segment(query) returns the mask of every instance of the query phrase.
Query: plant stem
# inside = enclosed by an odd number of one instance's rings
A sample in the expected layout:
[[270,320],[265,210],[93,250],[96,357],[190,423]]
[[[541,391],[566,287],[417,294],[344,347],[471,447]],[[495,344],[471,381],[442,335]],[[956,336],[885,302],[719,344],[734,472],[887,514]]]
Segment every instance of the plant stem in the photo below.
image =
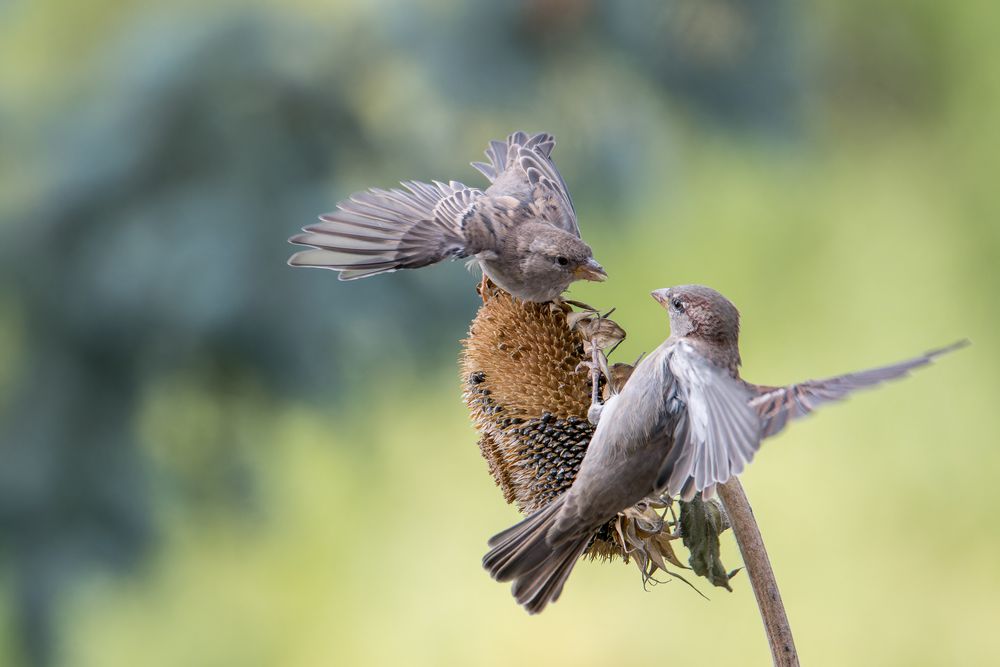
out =
[[757,522],[739,479],[734,476],[730,481],[717,487],[718,493],[727,513],[747,570],[765,629],[772,654],[773,664],[777,667],[798,667],[799,662],[790,627],[774,575]]

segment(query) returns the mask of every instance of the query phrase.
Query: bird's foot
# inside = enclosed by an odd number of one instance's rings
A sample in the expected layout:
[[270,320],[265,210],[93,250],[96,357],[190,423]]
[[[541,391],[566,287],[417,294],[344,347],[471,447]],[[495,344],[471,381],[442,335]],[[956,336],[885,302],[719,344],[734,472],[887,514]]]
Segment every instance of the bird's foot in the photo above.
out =
[[591,396],[591,404],[588,410],[588,420],[592,425],[597,426],[604,407],[603,401],[601,399],[601,379],[602,375],[610,381],[610,373],[607,362],[607,358],[597,345],[592,341],[590,346],[592,357],[590,362],[584,362],[589,367],[592,379]]
[[601,415],[605,406],[603,403],[592,403],[588,409],[587,416],[588,422],[592,425],[596,427],[600,420]]
[[587,419],[592,425],[596,426],[600,418],[604,405],[601,395],[601,377],[604,372],[600,361],[585,360],[578,363],[574,370],[575,374],[585,370],[591,378],[591,403],[587,413]]

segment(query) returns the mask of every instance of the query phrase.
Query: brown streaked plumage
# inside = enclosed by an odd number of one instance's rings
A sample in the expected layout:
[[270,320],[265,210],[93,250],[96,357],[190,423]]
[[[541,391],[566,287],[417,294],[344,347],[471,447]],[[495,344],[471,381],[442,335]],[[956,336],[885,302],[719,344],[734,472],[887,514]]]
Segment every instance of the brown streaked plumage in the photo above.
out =
[[351,280],[403,269],[419,268],[448,259],[470,257],[480,265],[485,275],[506,291],[523,300],[537,302],[556,300],[574,280],[603,280],[607,274],[593,258],[591,249],[580,237],[576,216],[566,185],[550,157],[556,141],[550,134],[515,132],[505,142],[493,141],[485,152],[491,162],[472,164],[492,182],[484,191],[455,181],[426,183],[411,181],[402,182],[403,189],[373,189],[355,194],[338,204],[338,210],[321,216],[321,222],[307,227],[289,242],[312,247],[293,255],[288,264],[337,270],[341,280]]
[[558,597],[576,561],[593,538],[596,530],[619,512],[643,498],[661,492],[689,499],[700,491],[707,495],[744,469],[759,448],[761,439],[779,432],[788,420],[808,413],[823,402],[842,398],[851,392],[897,378],[966,343],[959,343],[892,366],[779,388],[758,387],[739,378],[739,312],[719,292],[703,286],[691,285],[653,291],[653,295],[670,313],[671,336],[637,366],[619,394],[608,401],[572,486],[554,501],[525,520],[491,538],[483,564],[498,581],[513,581],[513,595],[531,613],[538,613]]

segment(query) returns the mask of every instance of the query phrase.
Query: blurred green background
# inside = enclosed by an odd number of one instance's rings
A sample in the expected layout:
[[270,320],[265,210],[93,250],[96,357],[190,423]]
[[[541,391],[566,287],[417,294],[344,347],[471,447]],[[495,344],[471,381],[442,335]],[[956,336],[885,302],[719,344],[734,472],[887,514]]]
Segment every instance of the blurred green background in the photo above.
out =
[[[479,567],[486,537],[516,519],[487,474],[461,401],[455,359],[476,303],[473,277],[457,264],[344,285],[328,272],[289,269],[287,237],[354,190],[412,178],[482,181],[469,166],[489,141],[519,128],[556,134],[556,159],[574,196],[582,228],[612,279],[574,287],[570,296],[616,311],[631,336],[615,356],[629,361],[667,335],[664,314],[647,295],[654,288],[697,281],[719,288],[743,310],[745,377],[778,384],[889,362],[968,336],[975,345],[906,381],[827,409],[769,442],[743,478],[765,533],[805,665],[1000,664],[999,408],[1000,168],[1000,6],[996,2],[721,0],[523,0],[516,2],[184,2],[5,0],[0,10],[0,665],[334,665],[767,664],[769,656],[747,580],[737,576],[733,594],[700,584],[708,602],[677,581],[644,592],[634,566],[582,563],[558,605],[531,619]],[[727,534],[728,564],[739,558]]]

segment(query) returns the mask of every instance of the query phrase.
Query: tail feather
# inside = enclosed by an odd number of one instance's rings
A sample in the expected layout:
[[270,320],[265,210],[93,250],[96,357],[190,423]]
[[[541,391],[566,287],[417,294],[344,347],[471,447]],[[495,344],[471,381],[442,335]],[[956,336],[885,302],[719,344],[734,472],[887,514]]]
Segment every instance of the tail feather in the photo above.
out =
[[557,499],[519,522],[489,538],[488,545],[492,547],[497,546],[512,539],[516,536],[534,529],[537,523],[550,515],[554,515],[562,505],[562,498]]
[[290,243],[309,246],[313,249],[297,252],[289,261],[289,265],[325,268],[339,271],[341,279],[348,280],[405,268],[417,268],[451,258],[468,256],[469,251],[461,227],[462,216],[482,198],[482,191],[468,188],[457,181],[430,184],[409,181],[402,184],[405,188],[388,190],[374,189],[354,194],[347,200],[338,204],[338,210],[320,217],[320,222],[304,228],[303,232],[291,238]]
[[487,543],[493,548],[483,557],[483,565],[497,581],[509,581],[538,565],[547,556],[551,549],[546,540],[547,534],[565,500],[561,497],[524,520],[491,538]]
[[579,558],[586,549],[590,541],[589,535],[565,543],[552,552],[544,562],[533,570],[518,578],[511,589],[516,600],[531,614],[538,614],[551,602],[556,602],[560,596],[564,585]]
[[559,597],[563,586],[579,556],[585,551],[591,536],[587,534],[560,542],[554,545],[549,543],[548,535],[563,505],[564,497],[560,497],[541,510],[512,527],[494,536],[488,541],[492,548],[483,559],[483,565],[497,581],[514,581],[512,591],[516,599],[531,613],[539,613],[550,601],[554,601]]
[[488,178],[491,183],[507,170],[508,166],[517,159],[518,152],[521,147],[540,152],[546,159],[550,157],[555,144],[555,138],[549,133],[540,133],[530,136],[522,131],[517,131],[508,136],[506,141],[493,140],[485,151],[485,155],[489,159],[489,163],[473,162],[472,166]]

